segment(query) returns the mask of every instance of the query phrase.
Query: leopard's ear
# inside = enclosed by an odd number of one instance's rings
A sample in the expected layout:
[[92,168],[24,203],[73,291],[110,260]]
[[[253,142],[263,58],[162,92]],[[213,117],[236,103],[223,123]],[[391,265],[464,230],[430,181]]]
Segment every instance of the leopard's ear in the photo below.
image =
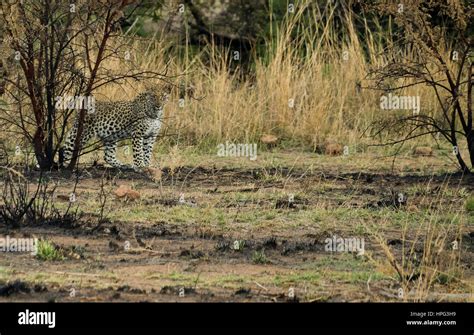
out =
[[168,94],[171,94],[173,87],[174,86],[170,83],[165,82],[162,87],[162,91]]

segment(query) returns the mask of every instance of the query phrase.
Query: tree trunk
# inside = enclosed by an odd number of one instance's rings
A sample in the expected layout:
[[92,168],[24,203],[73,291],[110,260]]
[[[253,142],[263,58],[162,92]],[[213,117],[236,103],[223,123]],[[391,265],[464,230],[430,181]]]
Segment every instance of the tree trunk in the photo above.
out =
[[474,130],[471,130],[466,136],[467,140],[467,144],[470,158],[471,165],[471,169],[474,170]]

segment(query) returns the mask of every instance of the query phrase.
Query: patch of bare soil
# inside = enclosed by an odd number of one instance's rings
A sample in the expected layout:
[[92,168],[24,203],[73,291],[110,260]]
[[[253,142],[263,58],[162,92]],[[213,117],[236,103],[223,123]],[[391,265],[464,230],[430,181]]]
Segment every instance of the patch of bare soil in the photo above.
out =
[[[1,258],[0,301],[275,301],[279,302],[306,301],[365,301],[396,300],[396,287],[391,279],[383,278],[372,284],[359,281],[350,281],[350,267],[344,274],[347,278],[332,277],[326,273],[334,270],[325,247],[325,239],[346,231],[347,227],[324,228],[304,226],[293,229],[281,229],[270,226],[240,230],[229,224],[223,227],[195,225],[192,220],[185,224],[161,220],[159,217],[141,222],[106,220],[99,225],[94,214],[84,217],[78,225],[59,222],[37,225],[28,225],[17,230],[1,227],[0,234],[19,237],[39,237],[53,241],[62,250],[71,250],[62,260],[42,261],[28,254],[6,252]],[[320,208],[335,208],[340,206],[378,211],[382,209],[397,211],[426,206],[425,198],[436,198],[443,189],[466,189],[469,193],[474,189],[473,177],[457,175],[420,176],[416,175],[400,176],[358,173],[342,174],[322,171],[312,172],[295,169],[224,169],[183,167],[173,171],[163,169],[160,187],[178,187],[180,192],[196,192],[217,198],[234,193],[270,192],[290,186],[303,191],[312,185],[327,184],[323,192],[312,190],[291,198],[267,198],[249,203],[216,201],[215,208],[233,210],[249,207],[257,212],[261,207],[290,214]],[[150,209],[182,206],[179,200],[165,195],[156,194],[157,183],[144,173],[99,167],[80,170],[78,190],[97,192],[98,181],[103,177],[116,183],[131,181],[139,182],[141,193],[152,192],[140,204]],[[462,248],[465,252],[461,261],[469,275],[473,274],[474,246],[474,229],[463,232]],[[396,254],[403,253],[400,229],[386,229],[384,236]],[[51,179],[62,181],[58,190],[67,193],[74,181],[75,176],[54,172],[46,175]],[[375,271],[365,257],[352,253],[347,261],[366,266],[369,271]],[[381,256],[382,252],[371,236],[365,235],[366,248]],[[400,201],[399,196],[417,185],[421,186],[419,195],[415,192]],[[442,199],[446,203],[460,201],[456,197]],[[39,172],[32,171],[29,176],[32,180],[39,177]],[[201,200],[197,195],[192,203],[199,208]],[[315,274],[304,271],[310,264],[324,264],[310,267]],[[441,205],[437,202],[429,205],[434,207]],[[122,206],[119,201],[114,206]]]

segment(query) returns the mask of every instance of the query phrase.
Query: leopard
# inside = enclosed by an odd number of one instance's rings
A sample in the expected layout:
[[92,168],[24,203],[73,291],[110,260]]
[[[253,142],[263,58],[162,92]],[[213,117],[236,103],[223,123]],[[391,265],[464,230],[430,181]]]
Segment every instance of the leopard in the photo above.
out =
[[[103,101],[97,101],[92,111],[85,114],[83,126],[83,133],[80,145],[83,149],[91,139],[96,138],[104,145],[104,158],[105,162],[115,168],[139,170],[149,167],[155,142],[162,126],[164,107],[169,100],[172,89],[172,84],[161,85],[157,94],[156,89],[147,89],[132,100],[125,100],[109,102]],[[63,165],[70,161],[74,149],[78,127],[77,117],[72,127],[66,137],[65,142],[61,149]],[[118,142],[127,139],[131,140],[133,155],[133,165],[126,165],[119,161],[116,155]]]

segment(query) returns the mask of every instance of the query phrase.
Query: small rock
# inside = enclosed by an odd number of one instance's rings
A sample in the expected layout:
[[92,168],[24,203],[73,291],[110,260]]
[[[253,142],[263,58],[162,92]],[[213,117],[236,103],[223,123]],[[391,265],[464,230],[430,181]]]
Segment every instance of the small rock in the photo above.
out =
[[120,185],[114,192],[114,193],[117,197],[118,198],[125,198],[131,200],[135,200],[140,198],[140,194],[138,191],[132,190],[129,186],[125,185]]
[[272,146],[276,145],[278,141],[278,137],[275,136],[270,134],[265,134],[260,138],[261,142],[270,146]]
[[130,190],[130,187],[126,185],[119,185],[119,187],[115,190],[114,194],[119,198],[122,198],[126,196],[127,195],[127,191]]
[[331,156],[338,156],[342,155],[343,151],[343,147],[341,144],[337,143],[327,143],[325,146],[325,154]]
[[132,190],[128,190],[126,196],[128,199],[132,200],[136,200],[140,198],[140,193],[138,191]]

